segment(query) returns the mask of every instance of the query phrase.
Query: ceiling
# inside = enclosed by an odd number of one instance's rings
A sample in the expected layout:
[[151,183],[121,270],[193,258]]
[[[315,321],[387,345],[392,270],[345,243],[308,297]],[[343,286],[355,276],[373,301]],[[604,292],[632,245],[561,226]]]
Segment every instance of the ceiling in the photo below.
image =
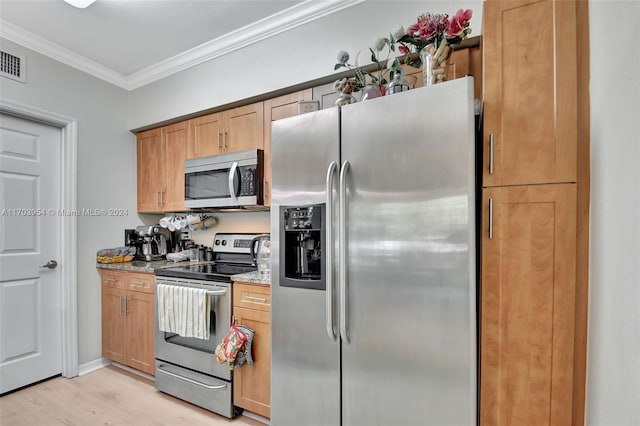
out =
[[279,33],[286,30],[358,3],[365,0],[277,0],[98,0],[86,9],[77,9],[60,0],[0,0],[0,36],[54,58],[117,85],[130,90]]

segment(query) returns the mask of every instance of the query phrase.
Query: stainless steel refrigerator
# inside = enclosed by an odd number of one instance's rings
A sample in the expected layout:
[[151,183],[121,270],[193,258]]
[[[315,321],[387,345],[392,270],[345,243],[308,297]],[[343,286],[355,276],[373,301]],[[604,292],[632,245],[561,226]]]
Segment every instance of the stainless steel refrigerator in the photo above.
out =
[[271,425],[276,426],[373,426],[476,425],[477,414],[475,169],[473,79],[469,77],[345,106],[318,111],[274,122],[272,128],[272,203],[271,208],[272,268],[272,346]]

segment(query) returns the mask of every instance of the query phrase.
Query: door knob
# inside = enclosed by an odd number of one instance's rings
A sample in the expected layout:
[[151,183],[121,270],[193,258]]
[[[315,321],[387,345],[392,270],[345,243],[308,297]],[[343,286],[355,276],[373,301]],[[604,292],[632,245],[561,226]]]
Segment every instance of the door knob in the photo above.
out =
[[50,260],[50,261],[45,264],[46,265],[41,265],[40,268],[46,268],[53,269],[57,267],[57,262],[54,260]]

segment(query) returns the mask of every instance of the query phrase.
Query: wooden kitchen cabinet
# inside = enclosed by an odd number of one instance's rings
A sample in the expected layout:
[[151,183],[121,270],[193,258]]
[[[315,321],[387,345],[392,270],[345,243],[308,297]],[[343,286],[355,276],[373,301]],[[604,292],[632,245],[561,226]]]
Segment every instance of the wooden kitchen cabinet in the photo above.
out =
[[563,182],[577,182],[577,46],[576,1],[519,0],[515,1],[485,1],[483,10],[484,118],[484,131],[483,186],[493,186]]
[[259,102],[231,109],[223,112],[224,129],[223,134],[223,145],[226,153],[231,152],[253,149],[263,149],[264,143],[263,125],[264,119],[263,102]]
[[271,304],[270,287],[256,284],[236,282],[233,285],[233,311],[237,324],[246,326],[255,331],[252,346],[252,355],[254,363],[252,366],[246,364],[241,368],[234,370],[233,384],[234,388],[234,405],[268,418],[270,417],[271,334],[271,323],[270,316]]
[[189,120],[189,133],[187,145],[187,157],[188,159],[221,154],[224,152],[222,144],[222,134],[223,128],[222,113],[214,113]]
[[557,425],[584,425],[588,289],[589,171],[588,33],[576,39],[577,28],[588,28],[587,2],[558,0],[486,0],[483,11],[483,94],[484,116],[482,191],[482,221],[480,337],[480,425],[485,426],[514,424]]
[[149,212],[160,211],[160,191],[164,183],[163,172],[163,166],[165,162],[164,151],[161,134],[161,129],[159,128],[137,133],[137,208],[138,212]]
[[167,188],[161,198],[162,204],[162,211],[166,211],[170,212],[184,210],[184,189],[185,185],[184,170],[184,162],[186,155],[186,144],[188,133],[188,122],[181,122],[172,125],[163,127],[162,132],[165,154],[165,182],[163,188]]
[[189,120],[189,134],[187,144],[187,158],[195,158],[252,149],[263,149],[264,141],[263,127],[264,115],[263,102],[255,103],[199,117]]
[[155,375],[154,338],[154,274],[148,274],[102,269],[101,273],[102,289],[102,353],[104,357],[139,370],[151,375]]
[[301,101],[305,101],[312,100],[312,89],[307,89],[302,91],[296,92],[275,98],[269,99],[264,102],[264,193],[264,206],[270,205],[271,183],[271,123],[273,121],[298,115],[299,111],[298,104]]
[[575,322],[576,262],[576,184],[552,184],[493,188],[487,188],[482,191],[483,211],[492,210],[492,215],[484,218],[482,241],[481,344],[481,425],[572,425],[573,367]]
[[138,212],[168,212],[184,210],[184,162],[186,155],[186,147],[188,132],[188,122],[181,122],[175,124],[142,132],[137,135],[137,191],[138,203],[137,208]]
[[126,364],[125,341],[125,336],[126,318],[123,314],[124,305],[123,298],[126,297],[126,290],[121,288],[111,287],[105,283],[105,279],[103,274],[102,293],[102,355],[107,358],[119,363]]

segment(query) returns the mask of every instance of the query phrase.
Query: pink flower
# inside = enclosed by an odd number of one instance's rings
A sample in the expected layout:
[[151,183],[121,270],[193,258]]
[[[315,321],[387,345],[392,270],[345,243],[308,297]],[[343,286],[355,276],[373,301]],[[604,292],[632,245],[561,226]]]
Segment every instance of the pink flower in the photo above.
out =
[[400,53],[404,55],[409,54],[410,51],[408,47],[404,44],[400,43],[398,46],[398,49]]
[[465,10],[459,9],[453,17],[452,17],[446,32],[448,37],[451,38],[457,37],[462,35],[464,31],[468,26],[470,20],[472,16],[472,10],[469,9]]
[[430,14],[428,14],[419,16],[417,23],[413,24],[408,28],[407,33],[412,36],[416,34],[425,39],[429,39],[435,36],[437,29],[436,22],[432,19]]

